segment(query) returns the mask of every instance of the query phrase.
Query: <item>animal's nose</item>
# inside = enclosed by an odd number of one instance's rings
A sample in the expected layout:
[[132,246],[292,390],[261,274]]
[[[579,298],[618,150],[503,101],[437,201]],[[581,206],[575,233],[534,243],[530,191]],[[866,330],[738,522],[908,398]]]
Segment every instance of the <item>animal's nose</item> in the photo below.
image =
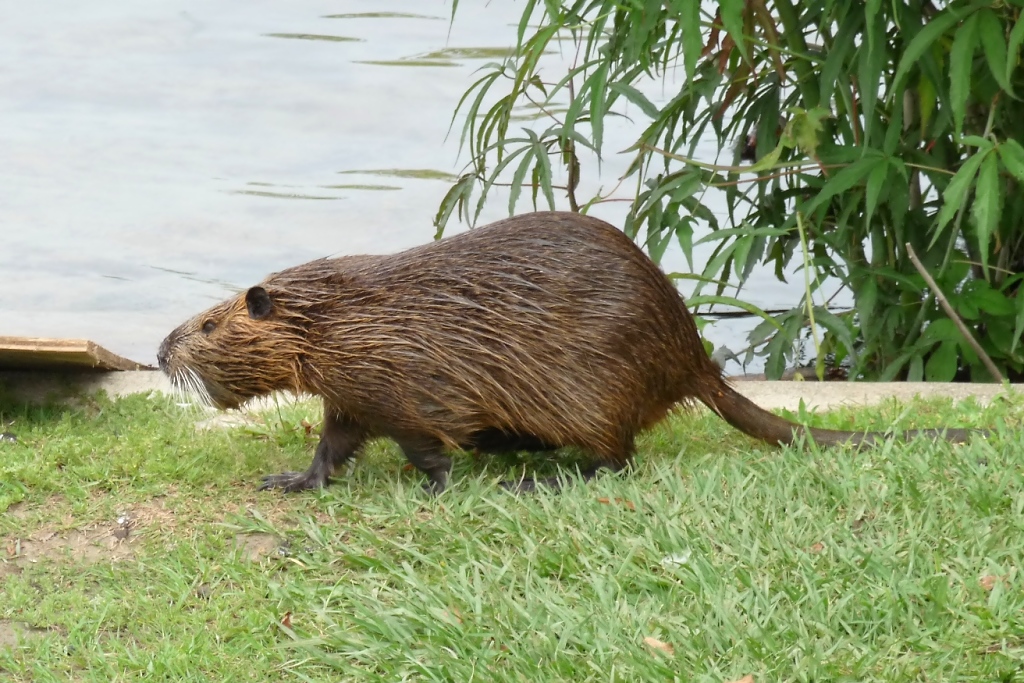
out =
[[161,344],[158,350],[157,355],[158,365],[163,372],[167,373],[168,369],[168,363],[170,347],[170,337],[167,337]]

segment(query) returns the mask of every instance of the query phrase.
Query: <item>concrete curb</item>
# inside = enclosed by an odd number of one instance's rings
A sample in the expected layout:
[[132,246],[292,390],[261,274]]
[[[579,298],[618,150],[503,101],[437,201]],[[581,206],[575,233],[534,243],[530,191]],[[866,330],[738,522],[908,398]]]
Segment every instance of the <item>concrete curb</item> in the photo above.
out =
[[[986,384],[908,383],[869,383],[741,380],[734,383],[737,390],[764,408],[798,410],[801,400],[810,409],[821,411],[844,406],[861,406],[874,404],[892,398],[905,402],[917,396],[950,398],[957,402],[972,396],[983,405],[1005,392],[1000,385]],[[49,399],[62,400],[103,390],[111,397],[154,392],[170,394],[172,390],[166,377],[158,371],[124,371],[116,372],[53,373],[49,372],[0,372],[0,384],[17,400],[37,404]],[[1024,384],[1010,386],[1014,392],[1024,389]],[[258,402],[253,408],[259,409],[262,405]]]

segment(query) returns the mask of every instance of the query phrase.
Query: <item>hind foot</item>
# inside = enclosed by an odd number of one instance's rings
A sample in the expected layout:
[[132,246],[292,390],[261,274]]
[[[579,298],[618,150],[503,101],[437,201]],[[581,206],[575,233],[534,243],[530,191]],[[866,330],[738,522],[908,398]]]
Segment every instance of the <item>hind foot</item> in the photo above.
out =
[[258,490],[280,489],[288,493],[312,489],[322,488],[330,483],[330,479],[326,476],[312,475],[308,472],[287,472],[279,474],[264,476]]
[[503,480],[498,483],[499,487],[515,493],[531,493],[541,488],[546,488],[555,492],[560,491],[563,487],[573,484],[578,480],[582,482],[587,482],[595,477],[599,468],[589,468],[579,472],[567,472],[559,477],[535,478],[524,478],[517,480]]

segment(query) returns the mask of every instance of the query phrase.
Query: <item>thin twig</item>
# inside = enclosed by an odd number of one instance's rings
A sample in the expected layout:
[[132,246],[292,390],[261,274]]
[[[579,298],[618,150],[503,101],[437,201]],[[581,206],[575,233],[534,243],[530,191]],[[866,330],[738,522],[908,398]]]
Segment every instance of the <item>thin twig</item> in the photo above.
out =
[[918,258],[911,244],[907,242],[905,246],[911,261],[923,278],[944,310],[982,361],[992,378],[1005,383],[1006,381],[992,360],[976,340],[962,320],[956,313],[935,281],[925,268]]

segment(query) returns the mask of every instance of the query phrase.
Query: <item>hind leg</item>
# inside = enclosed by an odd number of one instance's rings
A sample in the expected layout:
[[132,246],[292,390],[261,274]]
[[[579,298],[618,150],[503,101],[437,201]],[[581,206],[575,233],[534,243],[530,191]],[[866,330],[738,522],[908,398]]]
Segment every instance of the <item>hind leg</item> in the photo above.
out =
[[[584,482],[590,481],[603,469],[613,472],[618,472],[631,466],[632,462],[633,449],[632,438],[628,443],[613,451],[608,452],[595,458],[591,465],[579,471],[580,479]],[[503,481],[498,484],[503,488],[517,492],[533,492],[540,486],[556,491],[562,488],[563,483],[568,483],[564,478],[550,477],[538,479],[525,477],[516,481]]]
[[321,437],[309,468],[304,472],[287,472],[263,477],[259,490],[278,488],[288,492],[292,492],[323,487],[330,483],[330,477],[336,470],[353,457],[357,448],[362,444],[366,437],[362,430],[344,420],[330,411],[325,409],[324,424],[321,433]]
[[542,452],[556,450],[558,446],[552,445],[533,435],[523,435],[512,433],[499,429],[485,429],[472,434],[465,443],[459,446],[465,450],[476,450],[480,452],[500,455],[511,454],[521,451],[536,452]]
[[447,486],[449,475],[452,465],[451,458],[445,455],[443,445],[439,440],[430,437],[414,436],[396,436],[395,439],[410,463],[427,475],[429,482],[423,486],[427,492],[436,495],[444,491]]

